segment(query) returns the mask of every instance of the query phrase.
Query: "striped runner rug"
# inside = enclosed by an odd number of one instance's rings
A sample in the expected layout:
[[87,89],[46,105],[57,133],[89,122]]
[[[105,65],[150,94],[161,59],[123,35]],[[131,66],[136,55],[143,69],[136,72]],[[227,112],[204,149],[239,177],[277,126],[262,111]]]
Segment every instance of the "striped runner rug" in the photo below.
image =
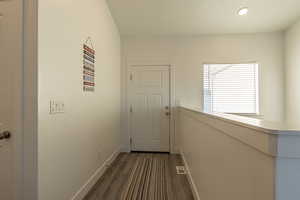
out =
[[166,159],[161,159],[161,157],[157,157],[155,156],[144,156],[137,159],[131,172],[129,178],[121,196],[122,196],[121,200],[172,200],[171,195],[171,189],[168,183],[170,174],[167,168],[168,163]]

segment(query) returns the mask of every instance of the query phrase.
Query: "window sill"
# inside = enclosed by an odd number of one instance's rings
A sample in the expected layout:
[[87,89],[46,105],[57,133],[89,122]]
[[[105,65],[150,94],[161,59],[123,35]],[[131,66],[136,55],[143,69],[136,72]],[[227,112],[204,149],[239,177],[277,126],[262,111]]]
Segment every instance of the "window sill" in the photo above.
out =
[[224,113],[227,114],[236,115],[241,116],[253,118],[262,119],[264,118],[264,115],[260,114],[250,113]]

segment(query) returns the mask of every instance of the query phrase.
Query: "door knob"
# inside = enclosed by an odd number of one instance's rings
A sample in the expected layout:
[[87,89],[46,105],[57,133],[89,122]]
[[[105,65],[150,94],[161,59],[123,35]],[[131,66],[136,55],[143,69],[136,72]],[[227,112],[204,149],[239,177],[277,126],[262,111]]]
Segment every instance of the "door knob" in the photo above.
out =
[[164,113],[168,116],[170,115],[170,112],[168,112]]
[[0,140],[9,139],[11,137],[11,133],[8,131],[3,131],[5,132],[0,133]]

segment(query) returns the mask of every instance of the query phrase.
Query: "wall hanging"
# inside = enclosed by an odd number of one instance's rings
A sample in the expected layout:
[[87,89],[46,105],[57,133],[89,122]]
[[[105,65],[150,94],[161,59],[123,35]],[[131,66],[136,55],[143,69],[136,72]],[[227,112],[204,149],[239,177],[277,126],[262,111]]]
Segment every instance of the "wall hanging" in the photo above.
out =
[[83,45],[83,90],[85,91],[94,92],[95,88],[95,52],[94,47],[92,41],[90,37],[88,37]]

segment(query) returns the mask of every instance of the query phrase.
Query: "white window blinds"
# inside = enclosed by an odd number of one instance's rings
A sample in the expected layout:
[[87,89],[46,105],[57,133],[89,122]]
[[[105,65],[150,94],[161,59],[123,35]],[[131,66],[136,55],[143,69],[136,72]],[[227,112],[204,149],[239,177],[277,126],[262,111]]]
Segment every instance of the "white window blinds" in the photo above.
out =
[[258,114],[259,110],[258,99],[258,64],[254,63],[248,64],[204,64],[204,110],[210,112],[234,113],[251,114]]

